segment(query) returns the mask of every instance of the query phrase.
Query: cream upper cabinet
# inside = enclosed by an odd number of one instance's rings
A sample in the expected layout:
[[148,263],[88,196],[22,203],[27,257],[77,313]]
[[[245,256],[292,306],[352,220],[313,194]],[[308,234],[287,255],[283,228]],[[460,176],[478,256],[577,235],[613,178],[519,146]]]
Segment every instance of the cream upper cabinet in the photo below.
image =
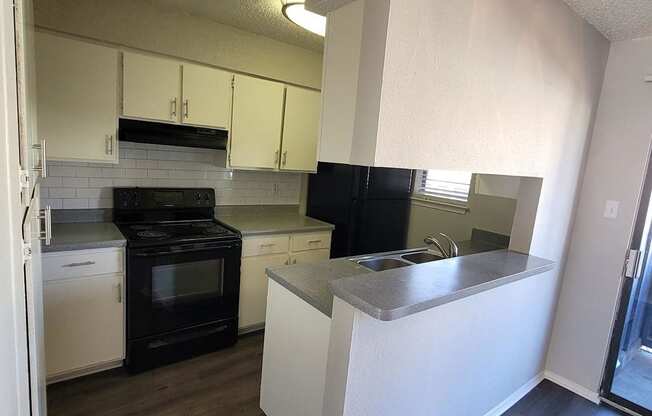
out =
[[59,160],[117,162],[117,160],[118,73],[118,52],[114,49],[40,32],[36,34],[37,98],[37,117],[39,134],[47,143],[47,155],[49,159]]
[[182,122],[186,124],[211,127],[228,130],[230,126],[232,95],[232,82],[233,74],[212,68],[191,64],[183,64],[182,85],[183,102],[181,112]]
[[145,55],[128,52],[123,52],[123,107],[122,114],[127,117],[141,118],[167,122],[179,122],[182,103],[180,98],[181,88],[181,64],[176,61]]
[[319,135],[320,97],[321,93],[301,88],[286,86],[286,92],[280,169],[295,171],[316,171],[317,165],[317,150]]
[[283,84],[235,74],[234,82],[232,120],[229,158],[231,167],[238,168],[258,168],[273,169],[277,168],[280,158],[280,148],[284,91]]

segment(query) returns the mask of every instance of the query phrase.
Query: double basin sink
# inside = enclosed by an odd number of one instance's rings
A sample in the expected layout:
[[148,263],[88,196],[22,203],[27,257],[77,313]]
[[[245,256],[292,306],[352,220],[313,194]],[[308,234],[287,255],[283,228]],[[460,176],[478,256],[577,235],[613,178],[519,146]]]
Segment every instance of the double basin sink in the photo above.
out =
[[382,271],[387,270],[440,260],[445,258],[437,251],[426,249],[413,249],[383,254],[363,256],[349,259],[362,266],[374,271]]

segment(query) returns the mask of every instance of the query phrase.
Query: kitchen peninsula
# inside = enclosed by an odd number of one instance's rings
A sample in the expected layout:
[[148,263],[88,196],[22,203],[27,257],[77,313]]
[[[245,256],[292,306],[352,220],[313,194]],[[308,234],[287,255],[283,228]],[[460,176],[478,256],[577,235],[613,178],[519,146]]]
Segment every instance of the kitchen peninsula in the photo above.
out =
[[[269,285],[267,319],[261,391],[261,407],[268,416],[297,415],[409,414],[414,415],[455,414],[461,404],[468,407],[463,414],[485,414],[491,408],[483,408],[485,403],[463,399],[472,395],[474,386],[492,378],[487,368],[508,365],[510,356],[527,352],[519,350],[517,339],[512,338],[526,322],[519,322],[519,311],[529,306],[520,293],[529,289],[531,281],[544,278],[555,262],[509,250],[496,250],[377,272],[373,272],[353,261],[343,258],[318,263],[268,269]],[[492,362],[482,360],[488,351],[494,358]],[[485,342],[485,337],[491,337],[493,342]],[[484,348],[484,353],[473,353]]]

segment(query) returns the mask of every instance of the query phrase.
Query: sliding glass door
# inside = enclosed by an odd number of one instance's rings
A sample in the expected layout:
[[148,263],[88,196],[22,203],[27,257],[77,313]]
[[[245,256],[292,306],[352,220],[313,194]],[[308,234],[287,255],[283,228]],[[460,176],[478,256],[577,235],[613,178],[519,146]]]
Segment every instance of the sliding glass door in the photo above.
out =
[[649,165],[633,233],[631,245],[623,271],[623,281],[620,298],[620,305],[612,336],[608,361],[602,388],[602,396],[610,402],[644,416],[652,416],[652,249],[652,209],[650,196],[652,192],[652,166]]

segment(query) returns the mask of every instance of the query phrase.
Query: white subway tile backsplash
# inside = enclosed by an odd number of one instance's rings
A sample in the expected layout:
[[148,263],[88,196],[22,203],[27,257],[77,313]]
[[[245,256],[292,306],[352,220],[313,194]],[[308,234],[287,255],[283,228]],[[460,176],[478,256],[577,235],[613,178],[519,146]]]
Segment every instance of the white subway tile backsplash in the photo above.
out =
[[299,204],[300,188],[302,174],[290,173],[247,171],[232,171],[224,168],[226,152],[222,151],[122,142],[120,146],[120,163],[116,165],[54,161],[50,162],[50,176],[42,182],[41,194],[42,204],[48,204],[54,209],[109,208],[113,206],[112,193],[114,187],[138,186],[143,187],[205,187],[215,189],[217,205],[288,204]]

